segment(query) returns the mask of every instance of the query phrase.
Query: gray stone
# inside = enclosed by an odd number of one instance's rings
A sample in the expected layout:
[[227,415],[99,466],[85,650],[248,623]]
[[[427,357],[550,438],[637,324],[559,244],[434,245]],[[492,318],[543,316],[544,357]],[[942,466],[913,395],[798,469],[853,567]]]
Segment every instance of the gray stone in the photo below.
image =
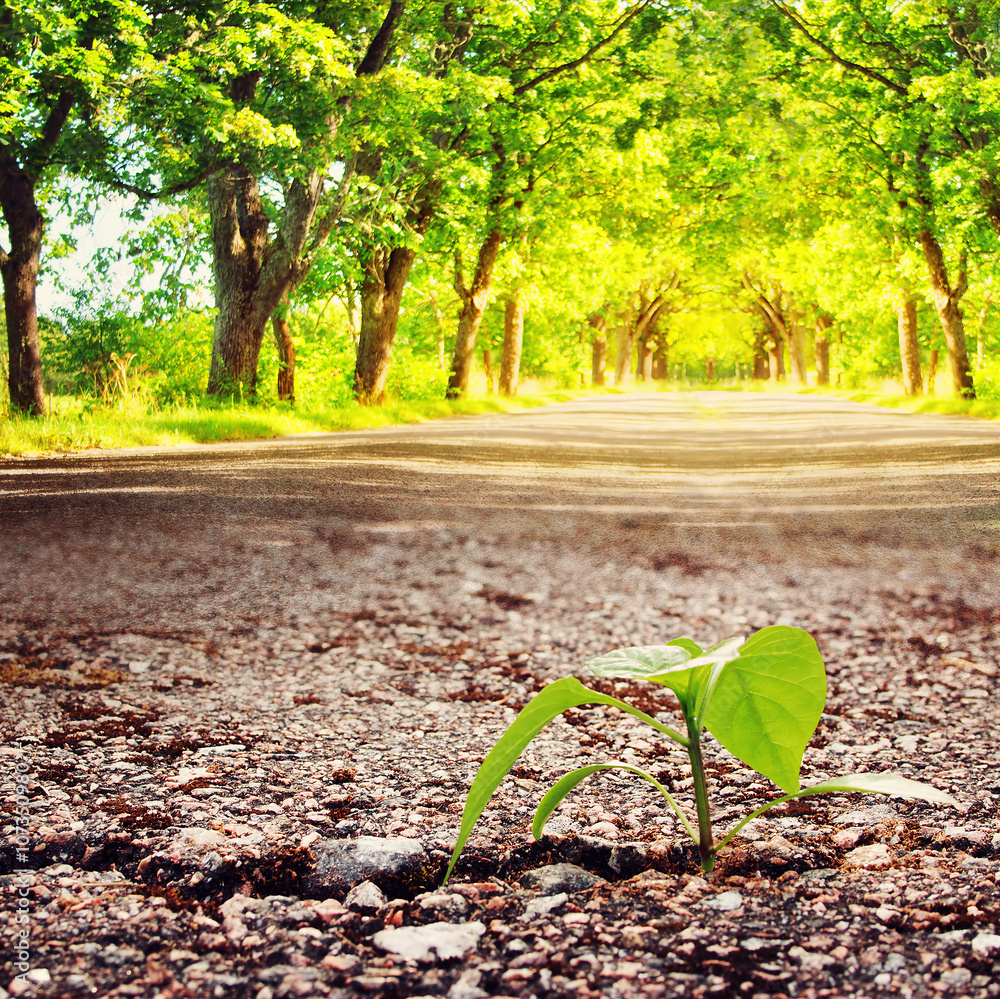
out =
[[457,981],[452,985],[447,994],[448,999],[484,999],[490,994],[480,987],[481,973],[476,969],[466,969]]
[[966,967],[955,968],[943,973],[940,977],[942,982],[957,988],[963,987],[971,981],[972,977],[972,973]]
[[988,957],[994,953],[1000,951],[1000,935],[986,932],[981,932],[972,940],[971,945],[973,951],[977,956]]
[[565,904],[569,897],[567,893],[563,892],[555,895],[537,897],[528,902],[525,912],[521,917],[521,921],[529,921],[542,915],[546,915]]
[[858,847],[846,854],[845,861],[854,866],[874,869],[885,868],[891,866],[892,860],[888,847],[882,843],[877,843]]
[[352,888],[347,894],[343,902],[346,907],[355,911],[376,911],[385,906],[387,900],[381,889],[371,881],[363,881]]
[[467,923],[455,924],[441,922],[424,925],[385,929],[376,933],[373,938],[375,945],[386,952],[396,954],[408,959],[423,961],[444,960],[462,957],[477,946],[479,940],[485,931],[485,926],[480,920]]
[[577,892],[586,890],[603,883],[603,879],[576,865],[565,863],[560,863],[541,867],[523,874],[520,879],[520,884],[526,887],[537,889],[542,895],[553,895],[563,892]]
[[382,876],[399,876],[416,871],[428,858],[423,846],[418,840],[399,837],[389,838],[362,836],[355,839],[320,841],[311,847],[317,859],[316,866],[307,879],[308,887],[313,890],[321,889],[335,893],[345,892],[362,881],[374,880]]
[[882,971],[889,973],[901,971],[906,968],[907,964],[906,958],[902,953],[896,952],[890,952],[882,963]]
[[711,898],[705,900],[702,904],[706,907],[719,912],[730,912],[742,908],[743,904],[743,899],[739,892],[735,891],[725,891]]
[[441,917],[460,919],[467,914],[469,907],[468,901],[461,895],[449,892],[434,892],[419,898],[419,905],[421,909],[427,910],[439,913]]

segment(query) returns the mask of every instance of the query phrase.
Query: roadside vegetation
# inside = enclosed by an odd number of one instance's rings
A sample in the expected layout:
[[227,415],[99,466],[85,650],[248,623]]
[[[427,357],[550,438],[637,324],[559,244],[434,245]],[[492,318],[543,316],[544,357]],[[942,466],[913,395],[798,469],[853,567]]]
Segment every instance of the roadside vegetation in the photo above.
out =
[[[791,385],[745,382],[679,384],[666,382],[648,386],[560,389],[531,383],[526,393],[513,398],[474,394],[461,399],[414,400],[377,406],[362,406],[354,402],[332,408],[208,400],[168,406],[157,410],[95,406],[75,396],[52,397],[50,414],[41,419],[10,412],[0,422],[0,456],[37,455],[93,448],[118,448],[256,440],[297,434],[376,429],[464,415],[511,412],[593,395],[623,395],[633,391],[695,392],[708,389],[735,392],[796,391]],[[972,400],[933,396],[916,398],[902,394],[894,383],[866,390],[841,390],[815,387],[796,390],[801,394],[826,395],[916,413],[931,413],[1000,421],[1000,401]]]
[[0,454],[12,455],[69,451],[87,448],[113,448],[262,439],[292,434],[374,429],[459,415],[509,412],[566,400],[588,392],[538,391],[515,398],[475,397],[455,400],[413,401],[369,408],[349,403],[340,407],[316,408],[232,402],[208,402],[172,405],[156,412],[87,406],[75,397],[61,397],[52,401],[52,414],[41,419],[14,414],[0,422]]
[[[551,0],[465,4],[430,0],[369,0],[348,4],[171,3],[26,0],[0,15],[0,269],[5,290],[7,411],[0,411],[0,448],[4,451],[232,438],[311,430],[369,426],[512,404],[538,392],[734,385],[872,393],[885,405],[990,416],[1000,399],[1000,312],[993,301],[1000,274],[1000,114],[994,97],[999,31],[988,5],[950,1],[930,7],[873,0],[666,5],[656,0]],[[872,386],[894,382],[899,400]]]

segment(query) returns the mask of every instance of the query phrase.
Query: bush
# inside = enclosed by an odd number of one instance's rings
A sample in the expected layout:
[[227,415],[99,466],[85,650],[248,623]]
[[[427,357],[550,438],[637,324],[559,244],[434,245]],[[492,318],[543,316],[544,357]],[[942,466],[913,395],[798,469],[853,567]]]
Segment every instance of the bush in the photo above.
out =
[[55,321],[45,321],[42,329],[47,388],[57,392],[72,389],[103,405],[156,405],[185,402],[202,394],[206,385],[212,333],[212,317],[204,312],[184,312],[164,322],[146,323],[121,308],[106,307],[83,311],[60,310]]
[[120,311],[106,313],[97,311],[83,318],[64,310],[59,315],[59,322],[45,324],[43,331],[46,336],[45,353],[50,380],[49,391],[72,386],[80,393],[105,405],[135,403],[139,398],[147,370],[141,357],[143,350],[143,329],[139,320]]
[[974,372],[974,381],[977,399],[985,401],[1000,401],[1000,359],[985,362],[981,368]]

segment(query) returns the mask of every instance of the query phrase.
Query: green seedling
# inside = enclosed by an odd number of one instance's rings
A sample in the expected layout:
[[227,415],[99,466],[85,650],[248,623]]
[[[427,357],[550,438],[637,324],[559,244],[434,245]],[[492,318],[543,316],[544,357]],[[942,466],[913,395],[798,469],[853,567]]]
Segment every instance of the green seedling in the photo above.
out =
[[[785,801],[818,794],[858,792],[892,795],[954,805],[953,797],[895,773],[857,773],[801,788],[799,776],[804,751],[819,722],[826,701],[826,672],[816,644],[808,633],[798,628],[775,626],[762,629],[748,639],[730,638],[705,651],[687,637],[663,645],[617,649],[585,664],[597,677],[648,681],[668,687],[677,696],[687,734],[670,727],[621,700],[587,688],[574,678],[563,678],[546,687],[525,706],[482,763],[470,789],[464,809],[459,836],[445,876],[447,881],[474,827],[498,786],[526,747],[547,724],[564,711],[581,705],[602,704],[623,710],[685,748],[691,761],[697,819],[696,830],[673,796],[649,773],[625,763],[593,764],[574,770],[559,780],[540,800],[533,823],[533,835],[539,840],[547,820],[560,801],[589,775],[608,770],[625,770],[644,778],[662,794],[698,848],[702,870],[711,872],[716,858],[748,822]],[[702,734],[707,729],[725,749],[776,784],[785,793],[750,813],[718,841],[714,840],[702,752]]]

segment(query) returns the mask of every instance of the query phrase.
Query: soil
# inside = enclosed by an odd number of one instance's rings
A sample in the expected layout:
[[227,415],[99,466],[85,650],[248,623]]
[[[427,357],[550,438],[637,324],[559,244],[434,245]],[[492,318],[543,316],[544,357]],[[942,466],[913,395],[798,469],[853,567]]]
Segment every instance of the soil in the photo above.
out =
[[[256,444],[11,461],[0,468],[0,691],[0,874],[7,931],[0,945],[0,995],[186,997],[556,997],[1000,995],[1000,819],[1000,663],[996,428],[971,421],[906,416],[824,399],[703,393],[696,396],[622,396],[403,430]],[[551,724],[522,756],[484,813],[446,889],[439,888],[476,767],[517,712],[544,684],[569,674],[678,725],[669,691],[591,679],[580,664],[605,650],[690,636],[704,645],[773,624],[802,626],[816,638],[828,668],[828,705],[803,761],[803,784],[858,771],[896,771],[953,794],[957,808],[873,795],[813,797],[755,819],[705,877],[675,817],[649,785],[624,772],[597,776],[580,786],[553,815],[540,842],[529,833],[535,804],[554,779],[585,763],[622,760],[649,770],[688,806],[691,781],[684,754],[632,717],[600,709],[576,708]],[[709,739],[707,747],[715,826],[724,831],[777,790]],[[344,856],[369,847],[376,860],[351,869]]]

